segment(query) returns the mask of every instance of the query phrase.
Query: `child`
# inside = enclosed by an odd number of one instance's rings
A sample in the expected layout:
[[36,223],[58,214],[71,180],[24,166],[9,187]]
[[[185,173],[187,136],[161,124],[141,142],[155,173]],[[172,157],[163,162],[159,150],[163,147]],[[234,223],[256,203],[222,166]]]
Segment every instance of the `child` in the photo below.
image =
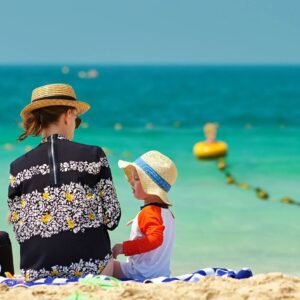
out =
[[5,272],[9,272],[12,276],[14,273],[13,256],[11,243],[10,240],[8,233],[4,232],[5,231],[0,231],[0,254],[1,252],[0,259],[0,276],[6,276]]
[[133,221],[128,222],[132,224],[130,240],[115,245],[112,250],[114,259],[121,253],[128,257],[127,262],[114,261],[114,277],[121,278],[128,278],[142,280],[163,276],[170,277],[170,259],[172,251],[175,232],[175,222],[173,214],[169,209],[171,205],[167,194],[171,187],[176,182],[177,170],[175,165],[169,158],[157,151],[149,151],[132,163],[121,161],[117,164],[123,169],[132,189],[134,195],[136,199],[144,201],[144,205]]

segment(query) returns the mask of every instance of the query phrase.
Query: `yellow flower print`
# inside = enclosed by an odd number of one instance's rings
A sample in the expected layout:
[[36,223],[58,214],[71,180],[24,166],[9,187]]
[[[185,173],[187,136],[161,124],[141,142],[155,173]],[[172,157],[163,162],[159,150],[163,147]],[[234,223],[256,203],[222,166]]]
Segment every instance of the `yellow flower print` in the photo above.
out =
[[104,190],[103,192],[102,190],[99,194],[100,197],[103,198],[104,198],[105,194]]
[[65,196],[67,201],[72,202],[73,200],[73,195],[70,193],[66,193],[66,195]]
[[51,276],[58,276],[58,271],[54,269],[51,271]]
[[10,175],[9,181],[10,179],[10,185],[13,186],[13,185],[15,181],[15,180],[14,176]]
[[52,218],[50,214],[48,213],[46,214],[41,217],[41,221],[44,223],[48,223],[51,219]]
[[109,222],[109,219],[106,217],[104,217],[103,223],[106,224],[110,223]]
[[19,215],[15,212],[13,212],[11,217],[12,221],[17,221],[19,219]]
[[29,274],[26,274],[25,277],[25,281],[30,281],[30,279]]
[[73,228],[75,227],[75,224],[73,220],[72,219],[68,219],[67,221],[68,227],[72,229]]
[[21,202],[20,200],[21,207],[23,207],[27,204],[26,203],[25,199],[21,199]]
[[100,265],[99,264],[98,272],[101,273],[103,271],[104,267]]
[[77,271],[75,271],[74,274],[76,277],[79,277],[83,274],[81,272]]
[[88,216],[88,217],[92,222],[95,218],[95,215],[92,213],[91,212]]
[[87,193],[89,194],[86,194],[86,199],[89,200],[93,199],[93,195],[91,193]]
[[49,193],[48,192],[44,192],[42,196],[43,199],[45,200],[49,200]]

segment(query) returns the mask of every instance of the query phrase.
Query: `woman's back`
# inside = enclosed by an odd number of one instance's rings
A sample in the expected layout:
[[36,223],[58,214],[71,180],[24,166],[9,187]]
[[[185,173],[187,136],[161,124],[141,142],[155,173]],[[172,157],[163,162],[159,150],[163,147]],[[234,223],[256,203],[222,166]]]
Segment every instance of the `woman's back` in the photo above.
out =
[[15,233],[21,249],[21,268],[28,280],[48,276],[72,277],[89,273],[98,274],[102,271],[111,257],[110,242],[107,229],[114,229],[118,224],[120,217],[120,208],[112,181],[110,169],[105,155],[101,148],[72,142],[60,135],[56,134],[47,137],[44,142],[28,153],[15,160],[11,165],[11,176],[8,202]]

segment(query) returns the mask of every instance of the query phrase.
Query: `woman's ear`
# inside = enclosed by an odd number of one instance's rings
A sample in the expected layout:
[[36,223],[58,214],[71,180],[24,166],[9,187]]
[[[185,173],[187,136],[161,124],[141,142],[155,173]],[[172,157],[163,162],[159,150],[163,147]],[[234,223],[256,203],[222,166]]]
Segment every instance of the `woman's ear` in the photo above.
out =
[[68,123],[68,111],[67,111],[63,113],[63,121],[66,126]]
[[64,122],[66,126],[69,122],[71,122],[73,114],[72,109],[68,109],[64,114]]

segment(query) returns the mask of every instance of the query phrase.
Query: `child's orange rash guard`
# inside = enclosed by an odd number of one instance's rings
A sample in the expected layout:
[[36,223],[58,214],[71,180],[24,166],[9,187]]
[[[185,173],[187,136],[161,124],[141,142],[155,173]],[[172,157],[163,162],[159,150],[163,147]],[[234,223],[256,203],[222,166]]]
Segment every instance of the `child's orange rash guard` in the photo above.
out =
[[139,254],[153,250],[162,245],[163,241],[163,234],[165,227],[163,224],[163,220],[161,214],[161,208],[154,206],[146,206],[138,215],[138,229],[144,236],[138,239],[123,242],[123,251],[126,256],[130,256],[134,255]]
[[126,263],[121,263],[121,267],[124,274],[127,277],[141,280],[161,276],[170,276],[170,258],[172,253],[175,231],[175,222],[173,214],[169,209],[150,204],[145,206],[134,219],[132,225],[130,237],[130,240],[123,242],[123,253],[129,257]]

